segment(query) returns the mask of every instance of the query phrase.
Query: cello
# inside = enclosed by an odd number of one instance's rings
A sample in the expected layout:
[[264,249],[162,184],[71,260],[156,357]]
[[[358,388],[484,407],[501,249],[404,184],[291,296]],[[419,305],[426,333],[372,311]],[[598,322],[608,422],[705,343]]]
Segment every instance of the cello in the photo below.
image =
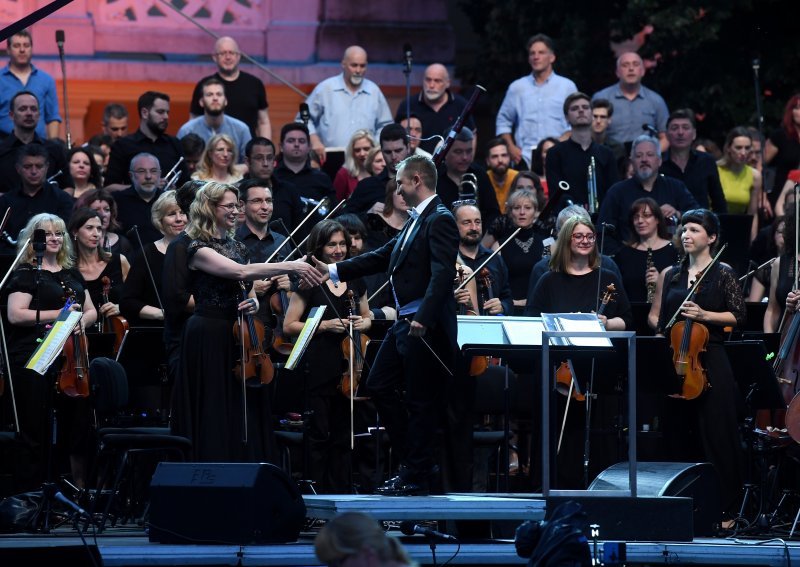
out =
[[[57,387],[59,391],[70,397],[88,397],[90,392],[89,373],[88,341],[80,321],[77,326],[78,333],[73,332],[65,343],[62,352],[63,363],[58,373]],[[58,319],[66,318],[71,307],[75,302],[75,292],[69,288],[66,288],[68,298]]]
[[[234,337],[241,348],[242,355],[236,364],[233,370],[236,376],[245,382],[257,379],[259,383],[265,385],[271,383],[274,377],[274,369],[269,355],[265,353],[264,347],[265,335],[265,328],[262,322],[248,313],[240,312],[240,316],[233,328]],[[244,282],[239,282],[243,302],[248,300],[246,287]]]

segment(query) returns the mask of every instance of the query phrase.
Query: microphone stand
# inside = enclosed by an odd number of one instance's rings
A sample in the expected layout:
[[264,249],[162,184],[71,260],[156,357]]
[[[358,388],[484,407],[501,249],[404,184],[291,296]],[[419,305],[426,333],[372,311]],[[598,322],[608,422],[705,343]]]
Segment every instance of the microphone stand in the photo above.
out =
[[64,42],[64,34],[63,30],[56,30],[56,42],[58,47],[61,71],[62,73],[62,86],[64,109],[64,118],[66,141],[67,149],[72,150],[72,143],[70,117],[67,93],[67,78],[65,61]]
[[411,94],[410,77],[412,69],[412,52],[410,44],[405,44],[404,49],[404,63],[403,74],[405,75],[406,101],[405,105],[407,125],[406,130],[407,135],[410,136],[410,117],[411,119],[410,102]]
[[[765,164],[765,140],[763,128],[763,124],[764,120],[761,97],[759,72],[760,68],[760,59],[757,57],[753,59],[752,64],[754,83],[757,126],[760,139],[760,159],[763,171]],[[768,188],[764,186],[764,178],[762,175],[762,185],[759,197],[759,202],[758,213],[761,220],[767,220],[765,201],[768,197],[766,195],[772,192],[773,187]]]

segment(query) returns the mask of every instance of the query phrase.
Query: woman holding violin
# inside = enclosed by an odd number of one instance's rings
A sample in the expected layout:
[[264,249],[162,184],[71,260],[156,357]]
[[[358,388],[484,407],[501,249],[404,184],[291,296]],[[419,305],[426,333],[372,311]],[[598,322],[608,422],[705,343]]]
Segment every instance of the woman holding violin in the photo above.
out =
[[[719,512],[721,521],[728,514],[736,514],[742,486],[742,471],[743,457],[738,427],[737,408],[742,406],[730,364],[723,346],[724,326],[742,326],[746,315],[744,299],[734,271],[727,265],[719,262],[711,263],[718,243],[720,230],[719,218],[706,208],[686,211],[682,216],[681,241],[685,255],[679,264],[665,270],[659,277],[656,294],[659,299],[653,302],[648,322],[658,333],[670,335],[672,329],[665,328],[673,315],[677,315],[677,325],[691,321],[692,327],[707,328],[707,347],[693,339],[685,356],[701,365],[709,386],[694,400],[676,399],[671,405],[682,404],[674,412],[675,426],[686,426],[687,432],[678,440],[667,436],[665,449],[669,453],[672,442],[681,444],[681,460],[696,459],[711,461],[719,475],[722,500]],[[690,296],[692,285],[702,274],[702,280]],[[681,340],[673,340],[673,351],[679,351]],[[663,424],[664,431],[674,431],[668,422]],[[697,453],[686,456],[687,444],[689,451]],[[673,456],[668,454],[665,461]]]
[[122,288],[128,273],[129,265],[125,255],[107,252],[102,246],[103,232],[101,215],[91,208],[82,208],[73,212],[68,225],[68,233],[72,239],[75,249],[76,267],[83,279],[84,284],[98,310],[98,326],[103,325],[103,331],[107,331],[106,324],[110,318],[120,316],[119,300],[122,294]]
[[153,224],[164,236],[155,242],[146,244],[134,261],[131,267],[123,289],[120,307],[123,316],[133,325],[161,325],[164,318],[163,307],[161,303],[161,292],[164,268],[164,260],[167,247],[186,227],[187,217],[181,210],[177,203],[174,189],[160,195],[153,204],[151,214]]
[[[179,367],[173,392],[171,430],[175,434],[186,436],[193,441],[193,459],[200,462],[263,462],[276,460],[271,431],[271,416],[267,389],[242,381],[242,373],[233,371],[241,357],[242,346],[235,344],[235,333],[244,336],[243,328],[238,325],[238,313],[253,316],[258,310],[258,303],[249,285],[250,281],[288,273],[298,274],[302,285],[317,285],[321,280],[320,274],[304,261],[249,264],[246,246],[234,238],[234,229],[240,208],[237,190],[231,185],[209,181],[198,191],[190,210],[190,221],[185,233],[192,239],[188,247],[189,290],[195,299],[194,311],[185,324],[181,340]],[[249,342],[245,341],[245,356],[250,357]],[[243,298],[242,283],[249,296]]]
[[[307,291],[300,291],[292,295],[284,323],[284,334],[298,336],[312,308],[326,305],[325,314],[304,356],[308,364],[308,372],[305,381],[308,409],[313,411],[309,429],[311,460],[308,473],[317,483],[317,491],[325,493],[350,493],[350,419],[349,388],[340,389],[344,370],[350,368],[343,356],[343,345],[351,345],[348,336],[351,321],[354,330],[362,334],[367,333],[371,326],[365,283],[360,279],[334,285],[329,279],[322,285]],[[311,230],[306,252],[326,264],[344,261],[349,256],[350,236],[341,224],[333,220],[322,220]],[[348,299],[348,291],[352,291],[355,313],[351,308]],[[353,355],[358,356],[357,349],[353,349]]]
[[[37,229],[45,230],[45,248],[41,268],[37,271],[36,258],[32,243],[28,244],[18,266],[8,284],[8,352],[22,437],[31,445],[34,469],[28,477],[31,487],[37,486],[44,480],[48,409],[48,403],[54,403],[58,413],[57,441],[54,447],[56,474],[67,469],[67,456],[74,483],[83,487],[86,455],[90,452],[90,407],[85,398],[75,398],[64,395],[52,396],[54,386],[49,373],[45,378],[24,367],[51,323],[58,317],[70,298],[74,301],[68,309],[83,312],[81,328],[94,324],[96,313],[90,295],[86,292],[79,274],[73,268],[72,247],[63,220],[57,216],[44,213],[32,217],[20,235],[18,246],[21,248]],[[4,413],[7,418],[4,423],[10,422],[10,389],[6,388]],[[37,306],[39,310],[40,329],[36,327]],[[38,291],[36,283],[37,272],[39,279]]]

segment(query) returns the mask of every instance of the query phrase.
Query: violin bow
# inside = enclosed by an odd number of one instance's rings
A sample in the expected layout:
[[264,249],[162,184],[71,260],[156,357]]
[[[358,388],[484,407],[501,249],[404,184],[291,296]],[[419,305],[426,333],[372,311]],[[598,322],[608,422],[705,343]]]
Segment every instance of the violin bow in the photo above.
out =
[[467,277],[464,280],[454,291],[459,291],[480,273],[480,272],[503,248],[509,242],[522,230],[522,227],[518,227],[499,247],[490,254],[482,264]]
[[711,267],[715,264],[727,247],[729,243],[725,243],[713,258],[711,262],[703,270],[696,279],[685,298],[681,301],[681,305],[676,311],[664,329],[669,329],[674,324],[679,314],[680,314],[683,303],[689,300],[689,299],[695,292]]

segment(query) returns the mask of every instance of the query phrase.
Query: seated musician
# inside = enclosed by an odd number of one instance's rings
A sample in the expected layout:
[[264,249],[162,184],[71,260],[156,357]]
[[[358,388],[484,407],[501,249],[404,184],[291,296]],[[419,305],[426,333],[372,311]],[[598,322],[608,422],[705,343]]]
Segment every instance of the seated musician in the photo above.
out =
[[[308,432],[311,457],[308,474],[317,483],[316,490],[323,493],[350,493],[350,405],[345,394],[338,390],[346,364],[341,348],[351,323],[355,331],[366,333],[371,327],[365,284],[360,279],[335,284],[329,280],[322,285],[308,290],[302,290],[292,294],[284,323],[284,334],[299,335],[312,308],[326,305],[323,318],[303,357],[308,371],[305,378],[307,409],[313,411]],[[341,224],[332,220],[322,220],[313,228],[308,239],[307,252],[326,264],[340,262],[349,256],[350,236]],[[348,293],[351,289],[356,310],[352,316],[348,300]]]

